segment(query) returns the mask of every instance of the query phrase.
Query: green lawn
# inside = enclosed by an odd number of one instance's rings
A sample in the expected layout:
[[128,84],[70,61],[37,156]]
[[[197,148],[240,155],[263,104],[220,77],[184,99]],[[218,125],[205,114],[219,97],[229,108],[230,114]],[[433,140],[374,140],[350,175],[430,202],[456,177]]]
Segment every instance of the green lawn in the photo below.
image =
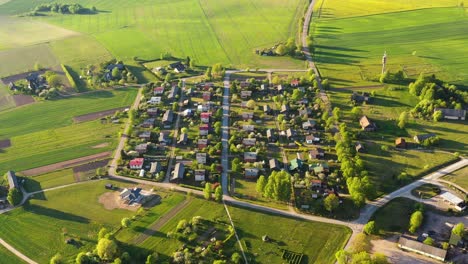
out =
[[[456,84],[465,85],[468,78],[467,70],[468,58],[459,55],[466,53],[468,36],[464,33],[468,28],[468,16],[463,8],[455,7],[458,1],[399,1],[395,6],[393,1],[378,1],[350,0],[343,5],[342,1],[325,1],[322,7],[322,13],[318,12],[312,25],[313,41],[315,49],[314,56],[322,75],[329,78],[336,87],[376,84],[372,80],[378,79],[381,69],[381,59],[385,50],[388,54],[387,68],[394,72],[402,68],[409,77],[415,77],[421,72],[437,74],[442,80]],[[402,12],[385,13],[394,10],[409,10]],[[447,7],[420,8],[432,6],[451,6]],[[374,15],[362,15],[370,10]],[[396,7],[387,9],[387,5]],[[346,9],[352,4],[354,8]]]
[[26,263],[1,245],[0,246],[0,264],[21,263]]
[[256,188],[256,181],[248,180],[243,179],[243,176],[239,176],[236,180],[235,190],[237,198],[261,205],[268,206],[283,210],[287,210],[289,208],[286,204],[273,201],[265,198],[260,194],[257,193]]
[[[0,237],[24,254],[40,263],[48,263],[51,257],[58,252],[66,259],[67,263],[74,262],[77,252],[91,250],[95,245],[99,229],[104,226],[112,229],[120,224],[120,220],[124,217],[130,217],[135,212],[120,209],[106,210],[98,201],[99,196],[107,191],[103,186],[108,183],[121,186],[125,185],[119,182],[107,181],[97,181],[36,195],[36,197],[24,206],[4,214],[0,215]],[[78,248],[72,245],[68,245],[64,242],[67,237],[71,237],[83,244]]]
[[53,129],[71,125],[73,122],[72,118],[77,116],[130,105],[133,103],[137,93],[137,89],[133,88],[127,88],[111,91],[100,91],[62,99],[54,101],[46,101],[22,107],[18,109],[0,112],[0,122],[2,126],[0,129],[0,139],[23,135],[49,129]]
[[428,199],[433,197],[439,194],[440,193],[440,189],[438,186],[431,184],[424,184],[412,190],[411,193],[414,196],[418,198],[424,199]]
[[411,215],[415,210],[415,206],[416,202],[410,199],[406,198],[396,198],[391,201],[387,204],[376,211],[371,220],[375,221],[376,227],[379,234],[385,236],[395,234],[403,233],[407,231],[409,226],[409,220]]
[[32,192],[50,188],[58,186],[62,186],[68,184],[74,183],[75,181],[73,169],[65,169],[61,170],[52,172],[32,177],[24,177],[25,180],[24,187],[27,192]]
[[443,177],[442,179],[452,182],[460,186],[466,190],[468,190],[468,167],[465,167],[461,169],[451,173]]

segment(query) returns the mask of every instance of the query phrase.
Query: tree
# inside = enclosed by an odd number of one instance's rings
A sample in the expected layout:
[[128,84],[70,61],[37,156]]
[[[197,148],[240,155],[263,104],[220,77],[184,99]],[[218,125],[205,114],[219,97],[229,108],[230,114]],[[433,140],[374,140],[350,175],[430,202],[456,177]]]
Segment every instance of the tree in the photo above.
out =
[[15,206],[20,204],[23,198],[23,194],[22,193],[19,189],[15,188],[13,188],[9,190],[7,197],[8,202],[12,205]]
[[178,103],[177,102],[173,102],[172,106],[172,110],[175,111],[177,111],[178,107]]
[[388,81],[389,77],[389,73],[390,72],[386,71],[382,74],[381,73],[380,80],[379,78],[380,83],[384,83]]
[[215,201],[220,202],[222,201],[223,197],[223,191],[221,187],[222,186],[218,186],[215,190]]
[[80,252],[77,256],[75,261],[76,263],[77,264],[89,264],[91,262],[89,257],[87,256],[85,252]]
[[327,211],[331,212],[339,206],[339,198],[334,194],[329,194],[324,200],[324,205]]
[[372,264],[389,264],[387,257],[384,254],[380,253],[375,253],[372,258]]
[[258,179],[256,185],[256,191],[261,194],[264,192],[265,187],[267,183],[266,178],[265,180],[265,176],[261,175]]
[[434,244],[434,240],[430,237],[427,237],[423,242],[424,244],[432,246]]
[[114,241],[107,238],[103,238],[101,239],[100,239],[96,247],[98,256],[103,260],[110,260],[114,258],[117,253],[117,245]]
[[411,216],[410,221],[410,225],[409,230],[411,233],[415,233],[417,229],[418,228],[419,228],[422,223],[423,217],[423,215],[421,211],[415,211]]
[[364,233],[358,233],[355,238],[352,242],[351,247],[351,251],[354,253],[365,252],[369,251],[371,247],[369,239]]
[[222,65],[223,64],[218,63],[216,64],[214,64],[212,68],[212,73],[215,78],[221,78],[223,75],[224,69]]
[[50,260],[50,264],[60,264],[64,263],[63,257],[59,254],[57,252],[57,254],[53,256]]
[[280,56],[284,56],[286,54],[287,50],[285,46],[286,45],[281,44],[276,48],[275,53],[278,54]]
[[322,88],[326,90],[328,90],[330,88],[330,84],[328,79],[324,79],[322,82]]
[[433,115],[433,120],[436,122],[440,122],[438,121],[442,120],[443,116],[442,111],[438,110],[434,112]]
[[212,70],[209,66],[206,70],[205,75],[205,77],[209,80],[213,79],[212,78]]
[[377,233],[376,232],[375,222],[373,221],[369,221],[364,227],[364,232],[369,235]]
[[264,197],[271,198],[278,201],[284,201],[286,202],[290,200],[291,192],[291,176],[288,172],[284,171],[277,172],[275,171],[268,177],[268,181],[264,189]]
[[246,106],[250,109],[255,109],[256,105],[256,102],[252,99],[251,99],[247,101]]
[[106,236],[109,232],[107,228],[101,228],[98,234],[98,240],[99,240],[106,237]]
[[234,252],[231,257],[231,261],[235,264],[239,264],[240,263],[242,259],[241,255],[237,252]]
[[62,81],[61,79],[58,75],[54,74],[46,77],[46,80],[49,86],[52,87],[60,87],[62,85]]
[[407,112],[405,111],[403,111],[400,115],[399,117],[398,126],[400,129],[404,129],[408,121],[409,116]]
[[43,70],[43,68],[41,64],[38,63],[40,62],[36,62],[34,65],[34,70],[37,71]]
[[131,223],[131,219],[127,217],[126,217],[122,219],[121,222],[122,227],[126,228],[130,226]]
[[155,253],[148,255],[148,256],[146,260],[145,264],[157,264],[159,259],[159,255],[156,253]]
[[114,69],[113,67],[111,74],[113,79],[119,79],[120,75],[120,72],[118,68],[116,66]]
[[339,107],[334,107],[333,112],[332,110],[333,116],[335,119],[335,120],[339,122],[339,121],[341,117],[341,111]]
[[363,113],[361,108],[356,106],[357,107],[353,107],[351,111],[352,115],[355,120],[357,120],[363,116]]
[[206,183],[203,191],[204,193],[204,197],[206,200],[210,200],[212,197],[212,193],[211,191],[212,187],[210,183]]
[[465,229],[464,224],[460,222],[461,223],[456,224],[452,230],[452,233],[459,236],[459,237],[463,238],[465,234]]

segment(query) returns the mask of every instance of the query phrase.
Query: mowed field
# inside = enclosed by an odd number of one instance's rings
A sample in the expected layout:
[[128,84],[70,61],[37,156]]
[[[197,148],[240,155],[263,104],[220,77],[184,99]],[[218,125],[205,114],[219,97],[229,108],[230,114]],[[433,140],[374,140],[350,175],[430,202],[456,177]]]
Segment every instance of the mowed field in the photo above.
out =
[[0,264],[20,263],[27,263],[25,262],[12,253],[7,249],[1,245],[0,246]]
[[468,51],[467,41],[468,21],[467,10],[456,6],[459,1],[387,1],[353,0],[348,1],[324,0],[318,4],[311,28],[313,37],[314,57],[323,76],[329,77],[335,87],[368,85],[375,83],[381,71],[381,59],[385,50],[388,55],[388,69],[394,72],[402,68],[407,76],[414,78],[421,72],[435,74],[445,81],[465,86],[468,79],[468,57],[463,55]]
[[468,190],[468,167],[463,167],[465,168],[460,169],[445,176],[442,179],[452,182],[458,185],[466,190]]

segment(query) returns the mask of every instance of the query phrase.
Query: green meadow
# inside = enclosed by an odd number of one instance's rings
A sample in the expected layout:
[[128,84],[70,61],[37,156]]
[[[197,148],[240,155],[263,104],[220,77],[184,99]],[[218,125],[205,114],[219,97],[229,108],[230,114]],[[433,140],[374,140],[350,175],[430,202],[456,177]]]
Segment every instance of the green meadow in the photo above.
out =
[[[318,8],[311,27],[314,51],[314,58],[322,75],[328,77],[335,87],[357,86],[375,84],[380,74],[382,66],[381,61],[384,51],[388,54],[387,69],[394,72],[401,69],[412,79],[422,73],[435,74],[443,80],[454,84],[465,85],[468,80],[468,57],[461,55],[466,53],[468,48],[465,44],[468,40],[467,32],[468,28],[468,18],[466,8],[456,7],[457,1],[395,1],[372,1],[354,0],[352,1],[324,1]],[[386,6],[394,6],[387,10]]]
[[51,172],[31,177],[24,177],[25,181],[23,186],[27,192],[33,192],[54,187],[61,186],[74,183],[75,181],[73,169],[65,169]]
[[460,186],[466,190],[468,190],[468,167],[464,167],[464,168],[458,170],[447,175],[443,177],[443,179],[454,183]]
[[0,65],[0,77],[5,77],[16,74],[23,73],[29,71],[34,70],[34,66],[36,62],[40,64],[43,67],[49,68],[60,67],[59,62],[54,54],[50,48],[48,44],[38,44],[35,45],[0,51],[0,61],[2,62]]
[[10,108],[15,107],[15,103],[12,96],[9,94],[8,89],[6,86],[5,87],[1,81],[0,83],[0,111],[2,111]]
[[0,246],[0,264],[19,263],[27,263],[25,262],[12,253],[7,249],[1,245]]

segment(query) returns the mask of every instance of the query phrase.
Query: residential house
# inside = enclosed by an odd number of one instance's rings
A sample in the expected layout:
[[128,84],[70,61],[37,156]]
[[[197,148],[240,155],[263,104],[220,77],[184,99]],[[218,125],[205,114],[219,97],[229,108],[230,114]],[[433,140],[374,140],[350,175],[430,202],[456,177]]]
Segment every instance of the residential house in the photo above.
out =
[[248,91],[245,90],[241,91],[241,98],[244,99],[250,98],[252,94],[252,91]]
[[271,129],[267,129],[266,134],[267,140],[270,142],[274,142],[276,139],[274,135],[274,131]]
[[281,107],[280,113],[282,114],[286,114],[288,113],[290,108],[289,109],[289,105],[285,104],[284,103]]
[[184,109],[186,110],[182,111],[181,116],[185,117],[189,117],[193,116],[193,112],[192,109]]
[[253,125],[242,125],[242,130],[246,132],[254,132],[255,128],[255,126]]
[[154,126],[156,119],[154,118],[149,118],[145,120],[144,120],[142,124],[141,123],[141,127],[148,128],[152,128]]
[[280,165],[278,160],[273,158],[274,159],[270,159],[269,162],[269,168],[272,170],[280,170]]
[[457,120],[465,120],[466,116],[466,110],[461,109],[457,109],[439,108],[435,108],[434,111],[441,111],[444,119]]
[[271,107],[268,105],[264,105],[263,108],[264,113],[266,114],[270,114],[271,112]]
[[170,91],[167,98],[170,100],[175,99],[176,95],[178,95],[179,91],[179,87],[177,86],[173,86]]
[[187,107],[185,106],[188,106],[190,103],[190,99],[187,99],[183,100],[183,104],[182,102],[183,106]]
[[446,250],[425,244],[404,236],[401,236],[398,242],[398,247],[404,250],[412,251],[425,256],[436,259],[440,261],[444,262],[447,254],[447,250]]
[[253,119],[254,115],[254,113],[252,112],[246,112],[242,113],[242,119],[245,120]]
[[253,179],[257,177],[259,173],[259,169],[255,168],[246,168],[244,172],[245,179],[246,178],[248,178]]
[[159,143],[164,144],[169,143],[169,139],[168,139],[166,134],[162,132],[159,133],[159,137],[158,139]]
[[174,168],[170,181],[171,182],[179,182],[184,179],[185,168],[183,163],[177,163]]
[[302,160],[297,158],[296,158],[292,160],[291,160],[289,168],[290,171],[298,171],[302,170],[303,164]]
[[141,139],[145,139],[143,140],[149,141],[151,137],[151,131],[142,131],[144,132],[140,133],[138,137]]
[[309,155],[310,159],[319,159],[324,158],[325,152],[322,148],[316,148],[318,149],[314,149],[309,151]]
[[351,96],[350,100],[356,103],[357,104],[361,104],[365,102],[368,103],[370,102],[370,97],[368,93],[364,93],[361,95],[357,93],[354,92]]
[[143,204],[147,201],[152,197],[152,193],[147,191],[145,191],[140,188],[135,187],[131,189],[126,188],[120,192],[119,196],[121,200],[124,204],[132,205],[137,204]]
[[149,108],[148,107],[147,112],[148,115],[153,117],[158,115],[158,108]]
[[240,87],[243,89],[244,89],[249,87],[249,83],[245,81],[241,81],[240,83]]
[[416,143],[421,143],[426,140],[430,138],[433,138],[437,136],[433,133],[428,133],[430,134],[422,134],[414,136],[414,138],[413,138]]
[[181,133],[179,137],[179,139],[177,143],[180,144],[186,144],[188,140],[188,135],[185,133]]
[[281,93],[285,91],[284,86],[280,84],[277,86],[277,89],[278,93]]
[[209,124],[201,124],[199,127],[199,135],[202,136],[207,136],[209,134],[209,130],[210,128]]
[[310,130],[314,128],[315,128],[316,122],[316,121],[310,119],[305,122],[303,122],[302,127],[305,130]]
[[176,62],[169,65],[170,68],[173,69],[174,72],[179,73],[185,72],[186,68],[180,61],[178,62]]
[[202,96],[204,101],[210,101],[211,99],[211,92],[207,91],[205,93],[204,91]]
[[263,92],[267,92],[269,89],[268,85],[262,84],[261,84],[259,88],[259,91]]
[[245,138],[242,140],[242,144],[245,146],[255,146],[256,142],[256,138]]
[[374,123],[370,121],[368,117],[366,116],[362,116],[359,121],[361,128],[365,131],[375,131],[376,129],[376,127]]
[[146,103],[151,104],[160,104],[161,102],[161,97],[151,97],[149,101]]
[[206,148],[208,145],[208,139],[199,139],[197,143],[198,147],[198,149],[201,149],[199,150]]
[[298,87],[300,83],[298,79],[293,79],[290,83],[291,87]]
[[130,170],[131,169],[138,169],[138,170],[142,169],[144,161],[144,158],[136,158],[132,160],[129,163]]
[[194,89],[190,87],[191,88],[186,88],[185,92],[187,96],[191,97],[194,91]]
[[195,170],[194,175],[195,173],[195,181],[205,181],[206,171],[205,169],[198,169],[200,170]]
[[406,140],[404,138],[400,137],[398,138],[396,138],[395,143],[395,147],[398,148],[405,148],[407,147]]
[[10,190],[14,188],[20,189],[18,188],[20,187],[18,183],[17,177],[14,171],[8,171],[7,174],[7,178]]
[[328,173],[329,171],[329,164],[325,162],[320,162],[318,163],[317,163],[309,165],[309,169],[310,171],[314,171],[314,174],[317,175],[321,173]]
[[292,129],[290,128],[286,130],[286,136],[289,140],[293,139],[296,135],[296,132]]
[[305,139],[307,145],[308,144],[316,144],[320,142],[320,138],[313,135],[307,135]]
[[162,168],[161,163],[159,162],[152,162],[151,165],[149,172],[153,177],[155,174],[160,172]]
[[241,108],[247,108],[247,105],[248,101],[241,101]]
[[200,153],[196,153],[196,160],[198,163],[199,164],[206,164],[207,162],[207,153],[203,153],[199,152]]
[[162,120],[163,124],[167,125],[172,124],[173,120],[173,111],[171,110],[166,110],[166,111],[163,116]]
[[163,94],[165,89],[164,88],[163,86],[159,86],[161,87],[157,87],[153,89],[153,94],[156,95],[161,95]]
[[244,152],[244,162],[256,162],[257,160],[257,153],[255,152]]
[[311,187],[314,188],[321,188],[322,186],[322,181],[320,180],[312,180],[311,183]]
[[146,143],[144,144],[140,144],[135,147],[135,151],[137,151],[141,156],[141,154],[145,154],[146,153],[148,149],[148,145]]
[[363,144],[359,142],[357,142],[355,146],[355,148],[356,152],[361,153],[365,152],[365,148]]
[[212,113],[210,112],[204,112],[200,114],[200,118],[202,123],[208,123],[210,122],[210,118]]

